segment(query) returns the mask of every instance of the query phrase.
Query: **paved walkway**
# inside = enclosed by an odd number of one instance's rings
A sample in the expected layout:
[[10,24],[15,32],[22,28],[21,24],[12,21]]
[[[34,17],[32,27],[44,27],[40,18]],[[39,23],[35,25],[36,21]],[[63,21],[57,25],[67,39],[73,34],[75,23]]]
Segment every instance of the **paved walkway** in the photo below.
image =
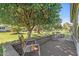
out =
[[6,56],[20,56],[18,54],[10,44],[11,43],[6,43],[8,44],[4,44],[3,49],[3,55]]
[[41,56],[76,56],[77,54],[76,53],[76,49],[74,43],[75,42],[68,40],[70,41],[66,40],[65,40],[61,38],[57,40],[50,41],[41,46]]

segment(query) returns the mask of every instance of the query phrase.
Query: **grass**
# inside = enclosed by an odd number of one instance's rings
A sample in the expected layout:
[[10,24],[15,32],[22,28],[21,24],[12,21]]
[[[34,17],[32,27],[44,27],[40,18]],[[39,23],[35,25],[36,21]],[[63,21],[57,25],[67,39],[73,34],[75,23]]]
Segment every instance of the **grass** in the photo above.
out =
[[18,35],[16,34],[17,35],[12,35],[12,32],[0,32],[0,44],[3,43],[16,40],[18,39]]
[[[17,34],[13,34],[13,32],[0,32],[0,44],[3,43],[10,42],[11,41],[18,40],[18,35]],[[51,31],[47,31],[43,32],[45,31],[41,32],[41,34],[39,34],[33,31],[32,34],[32,38],[34,38],[40,36],[40,37],[43,36],[52,34],[52,32]],[[68,33],[67,32],[63,30],[64,31],[60,30],[62,31],[58,31],[66,35],[68,35]],[[23,32],[23,34],[24,38],[27,38],[27,32]],[[55,31],[54,30],[54,32],[55,32]]]
[[[13,32],[0,32],[0,44],[12,41],[17,40],[18,40],[18,34],[13,34]],[[45,36],[47,32],[41,32],[43,33],[39,34],[34,32],[32,32],[32,36],[33,38],[36,37],[41,36]],[[27,34],[28,33],[24,32],[23,33],[24,38],[27,38]],[[51,32],[49,32],[47,33],[51,34]]]
[[3,54],[2,44],[1,46],[0,44],[0,56],[4,55]]
[[71,33],[66,31],[67,30],[61,30],[63,31],[59,31],[63,34],[64,34],[65,39],[66,38],[69,37]]

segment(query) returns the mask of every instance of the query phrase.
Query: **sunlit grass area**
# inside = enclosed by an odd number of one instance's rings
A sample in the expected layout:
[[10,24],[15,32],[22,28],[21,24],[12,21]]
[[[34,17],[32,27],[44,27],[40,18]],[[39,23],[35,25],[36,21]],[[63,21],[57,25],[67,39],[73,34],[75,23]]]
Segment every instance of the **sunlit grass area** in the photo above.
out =
[[[13,34],[13,32],[0,32],[0,44],[3,43],[10,42],[11,41],[18,40],[18,34]],[[51,34],[51,32],[42,32],[41,34],[35,33],[37,32],[32,32],[32,37],[35,38],[33,37],[37,37],[41,36],[39,37],[44,36],[48,34]],[[24,32],[22,33],[25,39],[27,38],[27,32]]]
[[[18,34],[13,34],[13,32],[0,32],[0,44],[3,43],[9,42],[13,41],[18,40]],[[31,36],[32,38],[41,37],[48,35],[54,34],[50,31],[44,31],[39,34],[38,33],[33,31]],[[27,37],[27,32],[22,32],[23,35],[26,40]],[[61,32],[63,34],[68,35],[70,33],[67,33],[67,32],[63,30],[64,31],[60,30],[62,31],[58,31]],[[56,32],[55,30],[54,32]]]
[[2,44],[1,46],[0,44],[0,56],[4,55],[3,54]]
[[16,40],[18,39],[18,35],[17,34],[13,35],[15,34],[12,34],[12,32],[0,32],[0,43],[3,43]]
[[64,34],[65,39],[66,38],[70,36],[71,34],[71,33],[65,30],[60,30],[61,33]]

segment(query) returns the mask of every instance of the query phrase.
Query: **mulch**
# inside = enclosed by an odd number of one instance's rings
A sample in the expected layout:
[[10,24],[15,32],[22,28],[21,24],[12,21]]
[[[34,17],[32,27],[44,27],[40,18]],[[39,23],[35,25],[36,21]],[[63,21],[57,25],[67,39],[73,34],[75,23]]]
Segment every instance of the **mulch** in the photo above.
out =
[[21,43],[17,41],[16,43],[12,43],[13,48],[15,49],[20,56],[23,54],[23,49],[22,51]]
[[[21,45],[21,43],[19,42],[15,43],[12,44],[13,47],[17,52],[21,57],[23,53],[23,51]],[[38,53],[30,52],[29,53],[25,53],[24,56],[38,56]]]

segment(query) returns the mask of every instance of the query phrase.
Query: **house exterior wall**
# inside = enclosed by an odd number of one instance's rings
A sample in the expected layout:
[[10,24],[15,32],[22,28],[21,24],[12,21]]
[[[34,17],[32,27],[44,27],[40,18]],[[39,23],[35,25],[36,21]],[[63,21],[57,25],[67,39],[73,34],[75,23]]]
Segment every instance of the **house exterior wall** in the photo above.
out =
[[9,28],[4,26],[0,26],[0,32],[10,31],[9,30]]

